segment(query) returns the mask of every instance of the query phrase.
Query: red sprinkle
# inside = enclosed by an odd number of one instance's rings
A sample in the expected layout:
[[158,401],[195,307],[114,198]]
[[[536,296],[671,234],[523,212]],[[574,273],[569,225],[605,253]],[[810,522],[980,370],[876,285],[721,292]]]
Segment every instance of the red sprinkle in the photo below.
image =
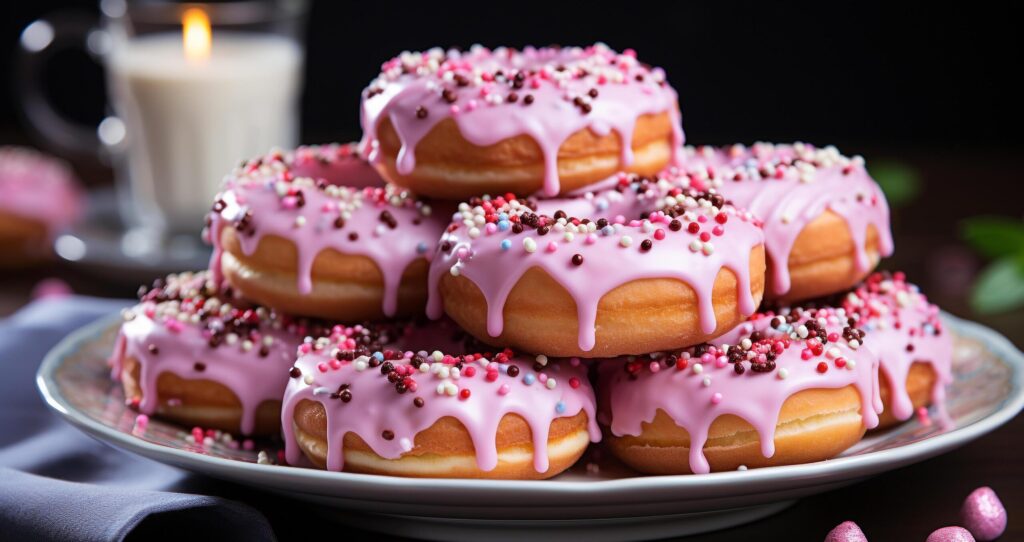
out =
[[827,363],[823,362],[819,362],[817,366],[817,371],[820,373],[824,373],[828,371],[828,367]]
[[465,400],[469,398],[471,394],[470,390],[466,388],[464,388],[460,390],[459,395],[460,399]]

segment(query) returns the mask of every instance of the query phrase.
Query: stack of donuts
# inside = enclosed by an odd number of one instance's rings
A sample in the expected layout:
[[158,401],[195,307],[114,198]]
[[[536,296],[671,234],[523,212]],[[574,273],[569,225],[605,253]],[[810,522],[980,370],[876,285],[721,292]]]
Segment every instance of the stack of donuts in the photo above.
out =
[[362,142],[302,147],[246,160],[227,176],[204,230],[215,250],[208,270],[171,276],[142,292],[139,305],[127,312],[111,365],[128,401],[144,415],[253,436],[284,436],[284,462],[290,465],[399,476],[532,479],[552,477],[573,465],[590,446],[603,446],[640,474],[700,473],[827,460],[857,443],[868,431],[932,413],[948,424],[942,404],[951,376],[952,339],[934,306],[903,274],[873,271],[893,251],[887,202],[860,158],[801,143],[684,147],[678,99],[662,70],[643,64],[630,49],[619,53],[601,44],[588,47],[434,49],[389,59],[361,96]]

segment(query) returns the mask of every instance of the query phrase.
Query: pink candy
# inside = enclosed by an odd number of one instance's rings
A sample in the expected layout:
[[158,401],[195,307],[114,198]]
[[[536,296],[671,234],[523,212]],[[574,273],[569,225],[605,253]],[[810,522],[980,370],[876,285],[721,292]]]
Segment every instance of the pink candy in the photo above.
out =
[[961,527],[952,526],[941,528],[931,533],[926,540],[926,542],[975,542],[975,539],[968,530]]
[[837,526],[829,532],[825,539],[825,542],[868,542],[867,538],[857,524],[851,521],[845,521]]
[[985,542],[994,540],[1000,537],[1006,529],[1007,521],[1007,512],[995,492],[990,487],[980,487],[969,494],[962,505],[960,514],[962,523],[973,535],[976,540]]

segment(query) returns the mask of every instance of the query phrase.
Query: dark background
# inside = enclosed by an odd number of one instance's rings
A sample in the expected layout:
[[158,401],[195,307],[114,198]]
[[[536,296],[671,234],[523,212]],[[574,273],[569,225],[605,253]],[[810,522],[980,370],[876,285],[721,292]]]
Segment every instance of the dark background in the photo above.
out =
[[[643,61],[665,68],[680,96],[684,127],[691,144],[798,140],[839,146],[846,154],[864,154],[876,179],[893,166],[919,180],[915,197],[893,202],[893,225],[897,250],[882,267],[906,270],[943,309],[990,325],[1024,346],[1024,310],[990,316],[973,312],[966,301],[973,278],[986,263],[959,239],[959,222],[974,215],[995,214],[1022,219],[1024,194],[1021,68],[1023,64],[1020,9],[975,2],[914,4],[722,2],[481,2],[337,2],[315,1],[310,18],[303,121],[305,143],[358,138],[358,95],[383,61],[403,50],[456,45],[588,44],[600,40],[618,49],[635,48]],[[969,491],[981,485],[993,485],[1010,511],[1010,529],[1004,540],[1024,539],[1024,468],[1019,451],[1024,445],[1024,419],[1020,419],[962,449],[855,486],[807,499],[768,520],[702,537],[708,540],[821,540],[831,527],[848,518],[859,522],[872,540],[923,540],[934,528],[957,523],[956,510]],[[5,2],[0,27],[0,143],[36,143],[22,127],[12,95],[12,58],[21,28],[42,14],[69,7],[96,14],[96,1]],[[102,118],[104,98],[102,72],[79,55],[67,54],[57,59],[49,75],[47,92],[74,118],[93,123]],[[135,287],[110,283],[69,268],[57,267],[30,275],[0,276],[0,315],[24,303],[36,279],[51,274],[61,277],[81,293],[128,296]],[[310,519],[307,507],[263,499],[254,503],[269,515],[283,539],[309,539],[326,524]],[[92,186],[110,183],[110,173],[85,157],[75,161],[81,176]],[[234,487],[227,494],[249,500],[251,491]],[[346,537],[357,538],[359,532],[343,527]]]
[[[308,141],[358,138],[358,95],[382,62],[403,49],[419,50],[433,46],[583,44],[604,41],[616,49],[635,48],[644,62],[664,67],[679,93],[689,142],[707,143],[762,140],[834,143],[851,152],[887,145],[941,148],[972,146],[1016,148],[1024,142],[1018,73],[1023,62],[1019,10],[974,2],[913,4],[817,3],[790,5],[768,2],[555,2],[355,2],[322,0],[313,4],[309,27],[307,80],[303,124]],[[101,71],[69,53],[55,68],[50,91],[77,118],[98,121],[104,105]],[[14,51],[21,27],[54,9],[73,8],[96,13],[96,1],[5,1],[0,38],[6,51]],[[0,132],[9,138],[20,133],[9,80],[0,82]],[[3,77],[11,77],[10,53],[0,56]]]

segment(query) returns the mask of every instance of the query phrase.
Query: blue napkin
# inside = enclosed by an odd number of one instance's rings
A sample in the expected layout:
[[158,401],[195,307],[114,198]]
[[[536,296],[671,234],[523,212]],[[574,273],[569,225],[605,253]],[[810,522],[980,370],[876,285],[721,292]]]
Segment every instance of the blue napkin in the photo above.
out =
[[207,492],[218,489],[177,469],[123,453],[91,439],[49,413],[35,387],[35,373],[46,352],[68,333],[100,317],[117,311],[129,302],[72,296],[38,300],[0,323],[0,505],[0,540],[121,540],[131,533],[144,536],[155,534],[169,538],[188,537],[206,539],[274,540],[274,535],[266,518],[252,507],[218,497],[171,492],[196,489]]

